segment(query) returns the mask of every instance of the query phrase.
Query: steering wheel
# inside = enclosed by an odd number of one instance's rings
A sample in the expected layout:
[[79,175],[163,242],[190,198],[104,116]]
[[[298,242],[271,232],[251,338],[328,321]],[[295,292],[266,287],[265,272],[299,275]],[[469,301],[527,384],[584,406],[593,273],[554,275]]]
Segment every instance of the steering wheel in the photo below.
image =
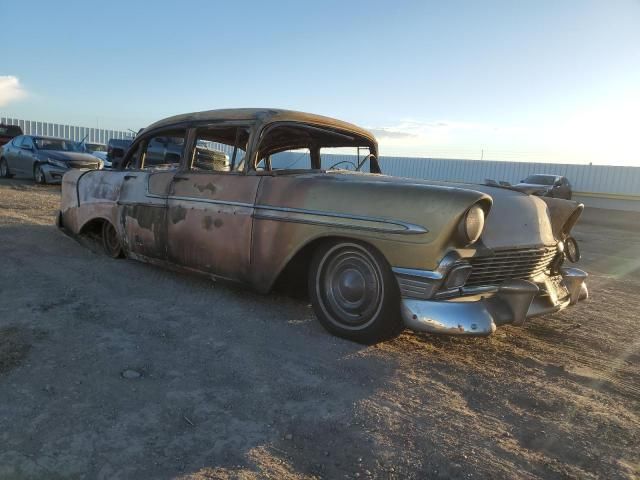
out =
[[355,170],[357,169],[357,165],[353,162],[348,160],[342,160],[335,163],[328,168],[328,170],[332,170],[337,166],[343,164],[348,164],[352,166],[354,171]]
[[373,153],[369,153],[371,154],[366,155],[363,159],[359,161],[359,163],[356,167],[357,172],[364,164],[365,164],[367,160],[375,159],[376,158],[374,154]]

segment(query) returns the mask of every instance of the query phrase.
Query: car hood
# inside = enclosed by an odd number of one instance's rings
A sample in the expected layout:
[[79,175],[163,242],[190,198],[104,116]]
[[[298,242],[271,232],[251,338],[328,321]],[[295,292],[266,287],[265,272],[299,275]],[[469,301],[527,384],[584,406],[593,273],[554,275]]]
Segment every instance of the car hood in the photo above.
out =
[[65,162],[73,161],[74,162],[84,162],[88,163],[95,164],[98,159],[92,155],[87,153],[77,152],[67,152],[52,150],[39,150],[40,155],[53,159]]
[[99,151],[94,151],[96,152],[92,152],[90,155],[98,158],[101,160],[106,161],[107,159],[107,152]]
[[[552,227],[551,214],[546,202],[540,198],[509,188],[504,188],[480,184],[437,181],[392,177],[384,175],[355,173],[343,175],[351,181],[388,182],[404,184],[408,188],[440,188],[447,187],[451,189],[451,195],[455,195],[456,189],[461,189],[484,193],[492,198],[492,206],[486,221],[482,239],[483,243],[490,248],[509,248],[525,246],[538,246],[555,244],[557,240],[554,235]],[[577,207],[578,203],[566,201],[572,204],[569,208],[573,210]]]

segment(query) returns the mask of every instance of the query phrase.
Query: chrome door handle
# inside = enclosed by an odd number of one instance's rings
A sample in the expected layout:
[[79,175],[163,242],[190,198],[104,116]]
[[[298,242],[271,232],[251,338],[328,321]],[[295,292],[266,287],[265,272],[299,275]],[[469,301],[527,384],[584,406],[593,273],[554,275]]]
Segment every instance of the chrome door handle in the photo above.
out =
[[137,178],[137,175],[125,175],[124,178],[124,180],[128,180],[132,179]]

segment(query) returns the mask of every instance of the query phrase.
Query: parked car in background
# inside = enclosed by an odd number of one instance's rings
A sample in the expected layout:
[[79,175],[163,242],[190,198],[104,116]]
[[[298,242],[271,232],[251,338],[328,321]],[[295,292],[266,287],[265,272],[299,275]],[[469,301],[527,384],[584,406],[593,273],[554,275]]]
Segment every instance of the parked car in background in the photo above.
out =
[[[64,176],[58,225],[74,235],[98,234],[107,253],[114,258],[122,256],[202,273],[210,277],[243,283],[265,293],[276,285],[305,286],[319,322],[331,333],[369,344],[395,335],[405,326],[417,331],[444,334],[486,336],[505,323],[522,325],[528,317],[556,312],[587,297],[586,272],[565,266],[565,244],[573,242],[570,232],[585,207],[577,202],[531,196],[508,188],[390,177],[381,174],[376,140],[371,133],[352,124],[316,115],[282,110],[242,109],[218,110],[181,115],[154,123],[137,136],[125,155],[120,170],[68,173]],[[228,161],[199,161],[198,153],[205,141],[231,152]],[[339,169],[335,154],[348,148],[355,152],[351,170]]]
[[558,175],[546,174],[535,174],[527,177],[517,184],[511,186],[512,188],[529,194],[546,197],[558,198],[570,200],[572,197],[572,188],[570,183],[566,177]]
[[111,166],[111,168],[118,168],[120,162],[123,157],[128,150],[133,140],[131,139],[110,139],[107,143],[107,151],[106,160],[107,164]]
[[16,125],[10,125],[0,124],[0,147],[10,141],[14,138],[23,134],[21,127]]
[[97,170],[102,168],[102,161],[92,155],[78,151],[77,143],[66,139],[40,136],[22,135],[15,138],[3,146],[0,159],[0,176],[9,177],[16,175],[31,177],[38,183],[42,184],[49,183],[60,183],[64,174],[70,169],[86,169]]
[[107,153],[107,146],[101,143],[89,142],[83,141],[79,143],[79,151],[85,152],[90,154],[102,160],[103,164],[103,168],[111,168],[112,165],[108,158]]

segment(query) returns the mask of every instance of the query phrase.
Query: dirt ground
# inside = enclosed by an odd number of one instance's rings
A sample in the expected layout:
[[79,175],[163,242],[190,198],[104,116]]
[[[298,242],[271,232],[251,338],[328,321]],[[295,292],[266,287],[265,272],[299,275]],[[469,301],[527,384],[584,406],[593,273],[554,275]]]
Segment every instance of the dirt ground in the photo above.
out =
[[582,267],[590,271],[591,300],[566,311],[529,321],[524,328],[506,326],[488,339],[456,339],[405,333],[395,340],[369,348],[333,337],[320,327],[307,303],[276,295],[264,296],[127,260],[113,260],[92,251],[60,233],[52,224],[59,199],[59,187],[39,187],[25,181],[0,180],[0,479],[257,478],[640,478],[640,223],[604,212],[590,211],[575,230],[583,250]]

